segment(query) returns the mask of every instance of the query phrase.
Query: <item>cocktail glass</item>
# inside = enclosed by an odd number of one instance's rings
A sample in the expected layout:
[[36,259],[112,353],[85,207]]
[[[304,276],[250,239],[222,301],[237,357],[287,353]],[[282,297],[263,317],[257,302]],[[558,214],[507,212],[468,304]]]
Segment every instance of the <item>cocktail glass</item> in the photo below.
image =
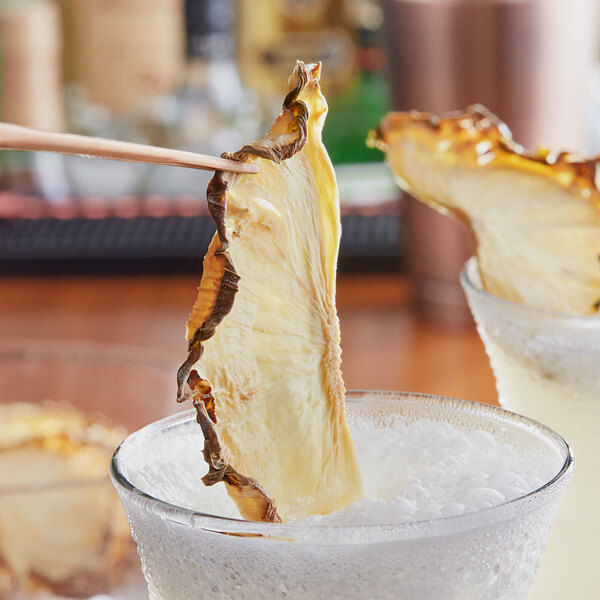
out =
[[[201,452],[204,439],[191,411],[156,422],[129,436],[115,453],[110,471],[137,544],[152,600],[187,600],[200,597],[225,598],[377,599],[514,600],[525,598],[565,487],[572,474],[573,465],[568,446],[560,436],[539,423],[492,406],[446,398],[391,392],[348,392],[347,403],[349,420],[376,423],[383,433],[398,424],[424,419],[454,424],[458,429],[487,431],[519,451],[519,455],[538,456],[553,474],[535,491],[493,507],[462,515],[412,522],[346,526],[259,523],[219,516],[210,497],[212,488],[192,487],[190,471],[176,469],[177,453]],[[196,509],[155,496],[160,478],[160,487],[177,497],[179,488],[192,488]],[[404,457],[397,456],[399,466]]]
[[549,547],[543,558],[530,598],[549,600],[554,599],[587,600],[600,597],[600,582],[596,572],[599,566],[600,514],[598,510],[598,494],[600,490],[600,316],[572,316],[550,311],[539,310],[493,296],[482,289],[476,258],[470,258],[462,271],[461,282],[491,362],[502,406],[539,420],[560,431],[572,445],[577,458],[577,473],[570,485],[549,540]]
[[[33,468],[26,454],[20,454],[18,466],[13,459],[4,461],[0,451],[0,598],[14,600],[33,598],[97,598],[127,600],[147,597],[146,585],[141,575],[134,545],[117,496],[108,476],[91,475],[58,480],[47,477],[38,457]],[[69,404],[102,422],[103,418],[131,430],[170,413],[168,399],[175,395],[174,366],[160,355],[144,350],[94,342],[22,339],[1,341],[0,346],[0,403],[52,401]],[[105,447],[107,472],[114,445]],[[100,436],[89,445],[103,444]],[[85,461],[85,450],[80,460]]]

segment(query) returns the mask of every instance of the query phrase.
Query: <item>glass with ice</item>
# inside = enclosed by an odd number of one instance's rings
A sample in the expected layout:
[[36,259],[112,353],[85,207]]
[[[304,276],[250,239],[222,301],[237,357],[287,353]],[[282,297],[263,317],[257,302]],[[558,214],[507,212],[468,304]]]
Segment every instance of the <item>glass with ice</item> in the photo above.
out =
[[587,599],[600,596],[600,586],[596,574],[598,564],[598,541],[600,537],[600,518],[597,508],[600,471],[600,315],[576,316],[536,309],[496,297],[482,290],[476,258],[467,261],[461,276],[461,281],[487,350],[496,379],[501,403],[507,408],[530,416],[560,430],[573,446],[577,457],[577,474],[570,486],[549,541],[549,548],[541,563],[539,576],[532,591],[532,597],[546,600],[553,598]]
[[364,497],[342,511],[283,524],[243,521],[222,485],[205,488],[200,480],[206,471],[202,453],[204,439],[191,411],[151,424],[127,438],[112,458],[111,473],[130,523],[153,600],[188,600],[193,597],[230,598],[405,598],[413,600],[438,598],[468,600],[525,598],[565,487],[572,475],[573,463],[568,446],[560,436],[537,422],[490,406],[436,397],[384,392],[350,392],[347,399],[348,415],[364,480]]

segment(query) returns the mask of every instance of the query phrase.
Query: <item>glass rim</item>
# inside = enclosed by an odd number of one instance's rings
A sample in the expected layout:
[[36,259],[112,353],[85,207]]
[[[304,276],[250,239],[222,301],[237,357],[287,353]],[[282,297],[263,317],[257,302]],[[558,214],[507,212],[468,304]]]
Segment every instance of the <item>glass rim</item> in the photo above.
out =
[[[169,374],[177,366],[169,354],[145,347],[91,339],[49,337],[45,338],[27,337],[8,337],[0,340],[0,362],[36,361],[42,363],[63,363],[71,365],[79,363],[92,364],[96,363],[127,368],[148,369],[154,371],[159,370]],[[69,478],[41,483],[7,484],[0,482],[0,497],[12,495],[23,495],[31,493],[44,493],[106,484],[110,482],[109,472],[99,476],[84,478]],[[106,446],[107,456],[111,457],[112,446]]]
[[479,266],[477,256],[472,256],[465,262],[459,276],[459,280],[464,290],[489,302],[497,304],[500,308],[504,307],[514,311],[519,311],[531,315],[536,315],[557,321],[588,323],[600,327],[600,313],[588,315],[580,315],[564,313],[552,310],[533,307],[510,300],[496,296],[483,289],[482,284],[475,279],[474,276],[479,276]]
[[37,360],[41,362],[76,362],[91,363],[96,362],[127,367],[149,368],[155,370],[171,370],[176,364],[171,355],[152,348],[115,342],[89,339],[48,337],[49,338],[23,337],[13,337],[0,340],[0,361],[15,360]]
[[[150,503],[155,515],[190,528],[239,537],[257,537],[282,541],[298,541],[323,542],[318,533],[327,532],[346,533],[361,532],[361,543],[388,541],[381,536],[390,536],[394,539],[423,539],[467,531],[506,521],[536,509],[550,501],[555,496],[546,494],[546,490],[552,490],[574,470],[574,458],[570,446],[557,432],[535,420],[492,405],[430,394],[375,390],[350,390],[345,393],[347,405],[397,403],[401,401],[419,403],[428,402],[432,406],[456,407],[464,413],[482,415],[500,422],[507,422],[541,434],[547,440],[551,440],[560,448],[565,460],[553,477],[535,489],[515,499],[484,509],[458,515],[398,523],[334,525],[257,522],[211,514],[179,506],[155,497],[132,484],[120,468],[120,457],[123,447],[136,432],[124,440],[115,451],[110,464],[110,476],[118,492],[122,490],[136,498]],[[196,418],[195,409],[190,409],[154,422],[138,431],[149,431],[177,427]],[[370,532],[372,539],[367,538]]]

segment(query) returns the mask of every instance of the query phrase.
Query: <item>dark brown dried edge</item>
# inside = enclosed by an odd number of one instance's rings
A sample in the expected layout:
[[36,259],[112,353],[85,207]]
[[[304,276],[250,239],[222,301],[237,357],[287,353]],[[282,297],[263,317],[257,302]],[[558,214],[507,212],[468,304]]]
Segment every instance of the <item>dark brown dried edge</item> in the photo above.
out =
[[[215,223],[220,243],[219,249],[215,251],[215,256],[222,256],[225,261],[225,269],[212,311],[208,317],[194,333],[188,344],[188,356],[177,372],[177,401],[182,402],[191,397],[197,413],[197,420],[202,430],[205,440],[203,455],[210,469],[203,479],[205,485],[210,486],[222,481],[239,489],[242,494],[254,496],[265,506],[261,520],[268,522],[281,522],[274,500],[255,479],[240,474],[225,459],[222,445],[215,427],[216,417],[214,398],[208,382],[202,380],[193,367],[203,355],[204,349],[203,343],[214,335],[216,328],[232,309],[240,278],[227,251],[229,245],[225,222],[227,203],[227,183],[223,179],[223,173],[218,171],[207,187],[207,198],[209,211]],[[261,140],[245,146],[234,154],[224,153],[223,157],[241,161],[252,155],[279,163],[292,157],[303,148],[307,141],[309,112],[306,104],[297,98],[309,80],[308,69],[304,64],[298,63],[293,73],[299,80],[298,85],[288,93],[283,104],[283,110],[291,113],[297,126],[296,136],[291,142],[277,146],[264,145]],[[197,392],[199,384],[203,384],[203,393]]]

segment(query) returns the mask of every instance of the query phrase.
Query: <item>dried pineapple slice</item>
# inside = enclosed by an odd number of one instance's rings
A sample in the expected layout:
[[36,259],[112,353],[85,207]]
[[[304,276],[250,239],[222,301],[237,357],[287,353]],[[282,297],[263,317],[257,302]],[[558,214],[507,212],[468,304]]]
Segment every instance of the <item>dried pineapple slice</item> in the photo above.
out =
[[464,113],[439,118],[427,113],[390,113],[382,121],[378,130],[370,135],[369,143],[383,150],[400,186],[412,195],[440,211],[458,216],[474,233],[480,271],[484,288],[494,295],[537,308],[582,315],[596,313],[600,307],[600,192],[597,186],[597,170],[600,160],[587,160],[577,155],[564,153],[555,155],[545,150],[529,153],[515,143],[507,127],[482,106],[473,106]]
[[340,230],[338,194],[333,169],[320,138],[327,107],[318,85],[320,65],[305,65],[299,61],[290,78],[290,89],[282,111],[268,135],[231,156],[235,159],[254,162],[260,166],[259,175],[215,175],[206,194],[218,230],[207,253],[197,299],[187,327],[190,355],[179,371],[179,401],[192,396],[206,440],[205,456],[211,468],[204,481],[208,485],[224,480],[244,519],[281,522],[315,513],[327,513],[348,505],[362,494],[361,479],[345,414],[345,392],[340,369],[339,326],[335,306],[335,279]]
[[24,403],[0,404],[0,565],[4,575],[0,579],[0,595],[13,593],[10,587],[18,582],[22,589],[48,588],[57,594],[71,597],[90,596],[106,590],[113,581],[123,576],[122,570],[132,558],[129,529],[107,475],[110,456],[125,434],[122,429],[98,422],[68,406],[48,402],[36,405]]

